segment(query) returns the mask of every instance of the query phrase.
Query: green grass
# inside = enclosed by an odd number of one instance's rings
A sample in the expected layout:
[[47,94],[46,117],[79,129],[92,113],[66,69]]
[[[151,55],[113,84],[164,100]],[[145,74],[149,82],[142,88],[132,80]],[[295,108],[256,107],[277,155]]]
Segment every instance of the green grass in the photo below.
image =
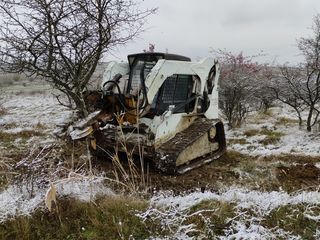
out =
[[232,150],[228,150],[224,156],[223,157],[227,158],[229,161],[234,162],[245,161],[252,160],[252,157],[248,155],[240,153],[240,152]]
[[276,228],[278,227],[282,229],[295,235],[300,235],[302,239],[315,239],[316,230],[319,229],[319,222],[310,219],[305,216],[306,211],[311,215],[316,216],[320,216],[320,206],[315,206],[309,211],[305,205],[300,204],[298,205],[287,205],[279,207],[273,210],[263,221],[263,225],[269,228]]
[[[224,185],[232,185],[236,184],[243,187],[257,190],[262,191],[270,191],[279,190],[280,185],[282,188],[283,183],[278,181],[275,177],[273,173],[275,166],[272,165],[273,161],[278,161],[278,158],[271,159],[271,155],[265,158],[259,158],[243,154],[237,151],[228,150],[226,154],[221,158],[221,164],[224,164],[225,168],[221,169],[221,173],[224,178],[223,181]],[[233,175],[228,175],[228,173],[233,173]],[[217,169],[214,170],[217,171]],[[297,188],[294,189],[297,190]]]
[[[167,225],[161,225],[160,220],[153,221],[149,218],[144,222],[140,218],[136,216],[137,212],[145,211],[148,207],[147,201],[128,197],[101,197],[93,203],[83,202],[78,200],[70,199],[58,199],[58,208],[51,213],[38,210],[30,216],[21,216],[9,221],[0,224],[0,239],[19,239],[23,240],[36,239],[70,239],[74,240],[79,239],[148,239],[152,236],[165,237],[172,231],[174,232],[177,225],[173,226],[169,232]],[[235,203],[212,200],[205,200],[193,206],[184,214],[185,218],[182,220],[181,225],[193,225],[195,232],[191,232],[187,235],[196,239],[201,236],[206,236],[206,239],[215,239],[216,236],[225,235],[226,230],[230,230],[232,222],[238,214]],[[319,226],[318,222],[307,217],[306,214],[316,217],[320,215],[320,206],[308,206],[301,204],[296,205],[290,205],[280,206],[261,218],[260,223],[263,226],[274,231],[281,229],[293,235],[301,236],[302,239],[315,239],[316,230]],[[247,218],[260,216],[252,209],[246,209]]]
[[44,212],[38,209],[31,217],[24,216],[18,217],[14,220],[8,221],[0,225],[0,239],[75,239],[129,239],[131,235],[135,239],[144,239],[150,236],[152,228],[148,227],[135,215],[137,211],[141,211],[146,209],[148,204],[144,201],[131,198],[109,197],[99,198],[95,203],[80,202],[82,201],[71,199],[63,199],[58,200],[58,209],[53,213]]
[[[192,214],[192,215],[185,220],[184,224],[194,224],[196,229],[200,232],[205,233],[206,237],[210,237],[213,238],[217,235],[224,235],[224,230],[229,228],[231,223],[230,219],[234,218],[236,214],[235,211],[235,204],[224,202],[212,200],[205,200],[191,207],[189,215]],[[198,214],[195,214],[193,214],[201,210],[206,210]]]

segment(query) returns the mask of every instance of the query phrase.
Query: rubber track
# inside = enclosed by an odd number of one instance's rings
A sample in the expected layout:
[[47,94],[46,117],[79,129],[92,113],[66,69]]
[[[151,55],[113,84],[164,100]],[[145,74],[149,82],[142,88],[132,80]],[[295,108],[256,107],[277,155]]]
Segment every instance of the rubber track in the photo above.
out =
[[219,120],[213,120],[205,118],[198,118],[186,129],[176,134],[176,136],[166,142],[157,149],[156,150],[156,155],[154,161],[157,168],[164,172],[172,174],[183,173],[188,171],[194,168],[198,167],[219,157],[224,153],[225,149],[225,140],[224,131],[217,133],[218,134],[224,134],[221,136],[222,142],[218,144],[222,144],[215,154],[209,154],[209,156],[204,156],[199,158],[192,161],[188,164],[177,167],[176,165],[176,161],[181,152],[189,146],[193,144],[195,141],[208,132],[210,128],[220,122]]

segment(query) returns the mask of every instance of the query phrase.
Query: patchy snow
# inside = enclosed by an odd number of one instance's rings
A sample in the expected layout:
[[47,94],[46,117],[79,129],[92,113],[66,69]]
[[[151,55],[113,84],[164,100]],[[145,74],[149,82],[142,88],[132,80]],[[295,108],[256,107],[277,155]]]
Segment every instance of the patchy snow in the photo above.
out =
[[151,206],[162,207],[160,208],[173,207],[180,211],[183,211],[205,200],[212,200],[235,203],[242,209],[255,209],[262,214],[266,214],[277,207],[290,204],[297,204],[301,203],[312,204],[320,204],[320,192],[316,191],[303,191],[293,194],[289,194],[285,192],[271,191],[273,192],[266,192],[254,191],[242,188],[234,187],[220,193],[210,192],[196,192],[183,196],[171,196],[165,193],[154,196],[151,200]]
[[32,196],[30,190],[27,186],[10,185],[8,188],[0,193],[0,223],[10,218],[20,215],[28,215],[34,211],[40,205],[44,198],[45,191],[37,189],[35,190],[35,194],[36,195]]
[[89,201],[94,200],[96,196],[100,195],[101,196],[111,196],[115,195],[113,191],[108,187],[103,184],[103,178],[97,178],[90,181],[89,179],[80,181],[76,181],[74,180],[70,181],[62,182],[57,185],[57,191],[59,195],[64,196],[73,197],[79,200],[84,201]]
[[[167,229],[172,234],[163,239],[179,239],[194,239],[187,234],[198,230],[191,224],[184,225],[187,218],[196,215],[205,220],[204,222],[209,230],[215,227],[213,223],[203,217],[202,213],[212,211],[208,209],[199,210],[194,213],[189,213],[190,208],[204,201],[210,200],[235,204],[235,210],[238,215],[228,221],[232,224],[225,230],[224,236],[216,237],[218,239],[276,239],[280,238],[289,239],[301,239],[301,236],[296,236],[279,228],[268,229],[260,224],[264,216],[268,215],[273,210],[279,207],[283,206],[301,204],[312,206],[319,205],[320,201],[320,192],[316,191],[303,191],[290,194],[283,192],[266,192],[254,191],[242,188],[233,187],[224,191],[218,192],[195,192],[190,194],[175,196],[169,193],[162,192],[152,197],[149,208],[144,212],[137,215],[143,220],[150,219],[154,221],[160,221],[163,228]],[[255,216],[246,212],[254,211]],[[205,232],[202,239],[206,239],[206,233]],[[312,216],[316,219],[320,216]],[[157,240],[162,238],[153,238]]]
[[[41,145],[55,142],[54,131],[57,125],[64,123],[68,123],[73,116],[73,112],[65,107],[60,105],[56,99],[52,94],[48,93],[37,94],[31,95],[26,93],[19,95],[4,95],[3,106],[6,110],[6,113],[0,117],[0,127],[1,131],[10,134],[17,134],[14,144],[17,148],[33,145]],[[26,133],[28,130],[30,135],[37,135],[32,137],[27,140],[19,138],[19,133]],[[5,148],[0,142],[0,150]]]
[[256,223],[254,219],[250,221],[249,225],[247,221],[234,221],[231,227],[233,229],[232,230],[225,232],[227,236],[223,236],[219,237],[219,239],[224,240],[224,239],[229,240],[241,240],[246,239],[250,240],[267,239],[285,239],[296,240],[303,239],[299,236],[295,236],[290,233],[285,231],[281,229],[273,229],[273,230],[266,228],[262,226],[257,222]]
[[[246,124],[242,127],[237,129],[226,129],[226,138],[229,139],[239,140],[244,139],[247,143],[241,143],[229,144],[228,148],[239,152],[253,156],[279,155],[282,154],[298,154],[314,156],[320,156],[320,132],[308,132],[304,129],[299,129],[298,123],[294,123],[283,124],[277,123],[277,120],[284,118],[292,121],[296,120],[295,114],[290,111],[284,106],[282,107],[278,107],[272,108],[272,116],[261,119],[258,118],[258,113],[252,113],[249,117]],[[251,136],[245,136],[246,131],[250,131],[255,130],[260,131],[264,129],[270,130],[282,134],[280,141],[274,144],[269,144],[265,145],[261,143],[267,136],[261,133]]]
[[[22,183],[19,185],[11,185],[6,189],[0,193],[0,223],[5,221],[16,216],[23,215],[29,215],[37,209],[44,206],[45,196],[47,189],[43,188],[33,187],[29,184]],[[93,200],[96,196],[100,195],[111,196],[115,193],[109,188],[103,184],[103,178],[94,178],[91,180],[87,179],[83,180],[68,180],[60,181],[55,184],[57,191],[57,196],[64,196],[73,197],[82,201],[88,201]]]
[[14,134],[20,133],[24,131],[30,131],[35,130],[31,127],[23,127],[25,128],[19,127],[14,127],[16,128],[5,129],[4,132]]

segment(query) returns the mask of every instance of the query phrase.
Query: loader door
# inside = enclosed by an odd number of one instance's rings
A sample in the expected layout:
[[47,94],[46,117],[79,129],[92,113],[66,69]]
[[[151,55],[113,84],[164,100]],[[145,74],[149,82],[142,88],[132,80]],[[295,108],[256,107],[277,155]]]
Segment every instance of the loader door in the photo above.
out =
[[161,56],[145,55],[147,56],[140,56],[135,58],[132,63],[131,66],[128,86],[127,93],[131,94],[136,95],[139,88],[143,85],[146,78],[159,59],[162,59]]
[[193,85],[193,79],[191,75],[173,75],[167,78],[164,82],[159,91],[156,97],[156,103],[153,107],[157,115],[161,115],[168,110],[170,105],[175,106],[175,113],[189,112],[193,110],[194,104],[192,107],[192,103],[187,100],[191,98]]

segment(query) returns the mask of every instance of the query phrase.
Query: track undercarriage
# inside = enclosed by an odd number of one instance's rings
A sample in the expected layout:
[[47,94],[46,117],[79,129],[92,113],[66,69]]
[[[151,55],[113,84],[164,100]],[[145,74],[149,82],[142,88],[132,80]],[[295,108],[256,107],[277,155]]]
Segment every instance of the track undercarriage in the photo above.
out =
[[[171,174],[182,174],[196,168],[208,163],[220,157],[226,150],[226,146],[224,130],[222,122],[218,120],[211,120],[204,118],[198,118],[186,129],[178,133],[171,139],[157,147],[152,142],[153,135],[147,135],[144,128],[140,126],[139,135],[136,128],[126,127],[117,128],[113,127],[106,128],[100,131],[95,131],[94,135],[95,143],[95,149],[91,148],[92,152],[97,156],[106,156],[106,153],[115,149],[121,152],[131,153],[138,155],[142,152],[143,157],[152,161],[155,167],[163,172]],[[140,147],[141,152],[138,151]]]

